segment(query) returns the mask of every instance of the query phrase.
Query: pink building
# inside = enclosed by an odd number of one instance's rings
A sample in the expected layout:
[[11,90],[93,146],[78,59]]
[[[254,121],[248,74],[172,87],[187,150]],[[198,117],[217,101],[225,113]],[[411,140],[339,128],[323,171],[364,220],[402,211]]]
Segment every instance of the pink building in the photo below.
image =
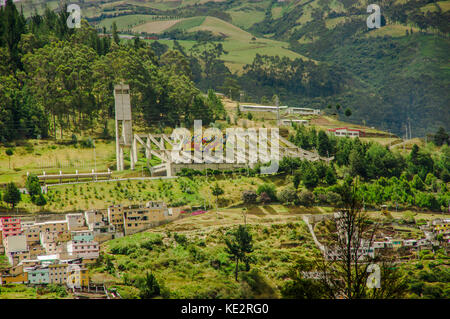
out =
[[9,236],[16,236],[21,234],[22,232],[21,222],[20,218],[6,217],[1,217],[0,220],[0,230],[2,234],[2,239],[4,239]]

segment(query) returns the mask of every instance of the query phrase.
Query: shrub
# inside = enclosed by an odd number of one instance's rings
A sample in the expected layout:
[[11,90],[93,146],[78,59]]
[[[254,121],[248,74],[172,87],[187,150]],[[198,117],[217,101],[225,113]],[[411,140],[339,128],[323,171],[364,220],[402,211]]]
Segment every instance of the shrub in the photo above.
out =
[[147,273],[145,277],[138,281],[138,283],[140,291],[139,295],[141,299],[149,299],[157,296],[160,295],[160,286],[156,278],[153,274],[154,273]]
[[246,204],[252,204],[256,203],[257,197],[257,195],[255,191],[251,190],[247,190],[243,192],[242,193],[242,199],[245,205]]
[[258,187],[256,193],[258,194],[256,195],[261,195],[262,193],[266,193],[271,199],[272,201],[276,201],[277,199],[276,192],[276,188],[274,184],[270,183],[264,183]]
[[339,194],[330,191],[326,193],[326,200],[328,204],[336,206],[339,206],[341,201],[341,196]]
[[313,205],[315,200],[315,197],[313,193],[309,191],[304,191],[300,193],[299,198],[299,204],[305,206],[305,207],[309,207]]
[[136,251],[137,247],[135,244],[124,244],[120,245],[113,246],[110,248],[110,252],[113,254],[125,255],[129,255]]
[[77,134],[72,134],[71,139],[71,143],[75,145],[76,144],[78,143],[78,139],[76,135]]
[[82,147],[89,148],[93,148],[94,146],[94,142],[92,138],[90,137],[88,137],[81,141],[81,143],[80,143]]
[[284,203],[293,203],[298,199],[296,189],[291,186],[287,186],[279,191],[278,196],[279,200]]
[[185,247],[188,243],[188,239],[187,239],[186,235],[182,234],[180,235],[176,233],[174,233],[174,238],[176,242],[180,245]]

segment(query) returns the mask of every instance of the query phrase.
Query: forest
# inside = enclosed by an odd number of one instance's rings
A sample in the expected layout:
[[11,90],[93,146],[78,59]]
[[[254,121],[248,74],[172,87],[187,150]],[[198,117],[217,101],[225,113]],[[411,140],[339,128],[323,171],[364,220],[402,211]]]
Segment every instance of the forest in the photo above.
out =
[[207,124],[223,115],[223,106],[215,97],[205,98],[193,82],[193,77],[188,62],[178,51],[168,51],[158,58],[148,44],[136,38],[130,41],[121,41],[116,32],[111,37],[101,37],[84,20],[80,29],[69,29],[66,24],[68,14],[63,10],[58,13],[47,9],[42,16],[36,14],[27,20],[12,1],[7,1],[6,6],[0,8],[0,54],[5,62],[0,67],[0,141],[5,142],[17,139],[56,136],[58,129],[62,138],[65,129],[86,130],[100,126],[104,128],[104,134],[108,137],[107,120],[113,116],[113,85],[122,82],[130,83],[133,109],[134,115],[144,120],[147,125],[161,128],[167,125],[191,125],[192,118],[201,119]]

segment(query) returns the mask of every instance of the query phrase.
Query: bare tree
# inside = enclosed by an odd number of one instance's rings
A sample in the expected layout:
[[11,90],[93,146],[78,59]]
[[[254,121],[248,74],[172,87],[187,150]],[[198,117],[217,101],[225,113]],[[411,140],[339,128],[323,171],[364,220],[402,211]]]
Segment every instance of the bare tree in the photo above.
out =
[[[323,286],[326,297],[331,298],[359,299],[364,298],[385,298],[402,296],[405,287],[400,275],[392,265],[392,261],[385,258],[381,255],[375,256],[373,245],[374,238],[379,224],[369,219],[366,213],[362,212],[362,202],[358,195],[357,188],[357,182],[347,179],[341,187],[340,194],[343,200],[343,206],[340,212],[335,215],[336,233],[331,236],[334,244],[327,247],[323,257],[318,260],[317,267],[322,274],[319,279]],[[368,288],[368,283],[374,275],[379,276],[379,282],[372,288]]]

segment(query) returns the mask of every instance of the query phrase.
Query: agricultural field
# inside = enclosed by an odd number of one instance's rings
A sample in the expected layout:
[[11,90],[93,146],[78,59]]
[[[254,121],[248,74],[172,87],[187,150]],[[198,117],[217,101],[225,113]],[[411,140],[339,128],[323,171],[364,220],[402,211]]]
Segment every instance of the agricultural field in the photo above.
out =
[[[264,38],[256,38],[246,31],[234,25],[214,17],[206,17],[200,25],[191,27],[190,24],[197,24],[201,21],[197,19],[186,19],[173,25],[167,26],[167,30],[177,28],[191,32],[203,30],[227,36],[223,44],[225,51],[229,52],[220,58],[225,61],[226,66],[233,72],[241,72],[243,66],[252,62],[257,53],[260,54],[286,56],[292,59],[301,58],[308,60],[309,59],[288,49],[288,43]],[[180,40],[179,43],[188,50],[195,44],[195,41],[190,41]],[[173,47],[173,41],[167,40],[157,40],[160,42]]]
[[13,148],[13,156],[7,156],[5,151],[11,147],[0,146],[0,183],[5,183],[10,181],[17,182],[24,184],[27,172],[41,175],[44,170],[47,174],[54,173],[59,174],[59,171],[66,172],[74,172],[78,169],[80,173],[83,172],[90,172],[94,167],[98,171],[106,171],[109,167],[115,163],[115,150],[113,141],[109,141],[95,140],[95,155],[92,147],[84,147],[80,145],[69,145],[59,144],[49,140],[29,140]]
[[407,31],[413,30],[413,32],[419,32],[419,29],[415,27],[411,26],[395,25],[387,25],[372,31],[365,34],[365,37],[381,37],[385,36],[398,37],[404,37]]
[[[108,32],[110,32],[112,24],[115,22],[119,31],[125,31],[132,30],[135,26],[140,25],[145,25],[147,22],[155,20],[155,16],[151,15],[141,15],[137,14],[135,15],[129,15],[103,19],[101,22],[96,25],[96,28],[101,28],[105,27]],[[159,22],[158,20],[153,23]]]
[[[220,199],[220,206],[227,206],[240,201],[242,191],[248,189],[256,189],[258,185],[274,179],[272,178],[237,176],[228,177],[218,176],[213,178],[199,177],[192,179],[185,177],[179,177],[175,179],[127,180],[123,181],[103,181],[77,184],[52,186],[48,188],[48,203],[44,209],[56,212],[67,212],[79,210],[98,209],[103,209],[110,205],[121,203],[125,205],[154,200],[162,200],[173,206],[200,206],[208,208],[215,207],[215,198],[211,193],[211,186],[216,183],[223,188],[225,193]],[[18,208],[30,211],[38,209],[29,201],[28,195],[23,195],[24,201],[18,204]],[[279,184],[285,184],[279,177],[275,182]]]

